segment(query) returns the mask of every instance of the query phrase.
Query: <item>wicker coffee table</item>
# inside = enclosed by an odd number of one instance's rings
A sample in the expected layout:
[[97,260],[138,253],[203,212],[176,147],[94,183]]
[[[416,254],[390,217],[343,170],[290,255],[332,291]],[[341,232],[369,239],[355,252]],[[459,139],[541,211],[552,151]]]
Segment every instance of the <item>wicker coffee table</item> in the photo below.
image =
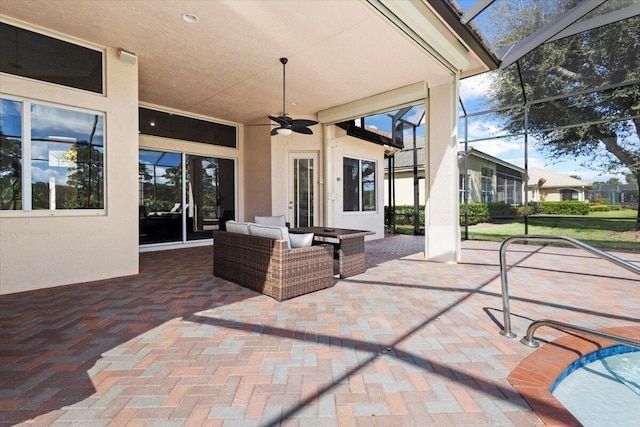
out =
[[314,239],[320,240],[324,243],[330,243],[334,245],[334,252],[335,256],[338,260],[338,265],[340,278],[350,277],[362,273],[366,271],[365,261],[364,240],[364,236],[376,234],[370,231],[325,227],[299,227],[289,229],[290,233],[298,234],[303,233],[314,233]]

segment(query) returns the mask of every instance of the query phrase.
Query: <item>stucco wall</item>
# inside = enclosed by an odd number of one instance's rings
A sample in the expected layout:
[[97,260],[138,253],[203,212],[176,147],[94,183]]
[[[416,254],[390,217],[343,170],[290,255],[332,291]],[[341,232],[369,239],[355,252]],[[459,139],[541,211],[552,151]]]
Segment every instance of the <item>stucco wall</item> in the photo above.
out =
[[[384,182],[384,147],[373,143],[347,136],[342,132],[338,131],[327,155],[331,157],[331,163],[333,167],[333,173],[328,179],[332,180],[332,187],[335,194],[335,200],[328,200],[331,219],[329,225],[335,227],[374,231],[375,235],[366,236],[366,240],[384,238],[384,192],[383,188]],[[348,157],[376,162],[376,212],[343,212],[343,157]]]
[[562,197],[561,190],[570,190],[578,192],[578,199],[575,201],[585,201],[585,192],[583,188],[577,188],[568,187],[564,188],[544,188],[540,189],[539,194],[539,200],[546,201],[562,201]]
[[259,215],[270,215],[272,200],[271,167],[271,138],[269,134],[270,128],[266,126],[244,126],[245,134],[243,149],[250,154],[244,157],[243,164],[245,183],[243,187],[245,199],[245,205],[244,214],[238,218],[242,221],[252,221],[254,216]]
[[116,49],[108,48],[105,55],[105,80],[106,96],[0,74],[0,91],[4,94],[67,106],[105,112],[105,170],[106,194],[104,214],[89,214],[78,211],[70,213],[43,211],[27,212],[0,212],[0,294],[4,294],[138,273],[138,223],[137,219],[138,143],[138,65],[126,64],[118,59]]
[[[414,201],[414,185],[413,172],[410,171],[395,172],[395,197],[396,205],[413,205]],[[419,168],[418,175],[423,178],[419,179],[419,204],[424,206],[425,200],[425,190],[424,170]],[[384,200],[386,206],[388,203],[388,180],[385,178],[384,187]]]
[[[323,199],[323,188],[321,184],[324,180],[323,175],[323,154],[322,145],[323,141],[322,126],[317,125],[312,127],[313,135],[295,133],[285,136],[278,135],[271,137],[270,151],[272,172],[271,173],[271,206],[265,205],[260,207],[260,215],[285,215],[290,223],[293,224],[292,216],[294,212],[289,208],[292,197],[290,193],[290,181],[294,175],[291,169],[290,158],[290,153],[315,153],[319,161],[315,167],[315,184],[317,188],[316,209],[316,225],[322,225]],[[295,117],[299,119],[306,119],[317,120],[313,117]],[[267,131],[262,131],[269,135]]]
[[431,84],[427,109],[428,113],[425,163],[428,169],[426,186],[427,200],[425,207],[425,257],[430,260],[441,262],[456,262],[460,260],[461,253],[460,245],[459,206],[459,175],[457,159],[458,140],[457,119],[458,86],[457,77],[452,75],[451,79]]
[[[494,202],[497,192],[497,187],[496,164],[484,159],[470,156],[468,160],[469,188],[469,202],[482,202],[481,193],[481,188],[482,168],[485,167],[491,169],[492,173],[492,193],[494,198]],[[459,165],[460,173],[464,173],[464,164]]]

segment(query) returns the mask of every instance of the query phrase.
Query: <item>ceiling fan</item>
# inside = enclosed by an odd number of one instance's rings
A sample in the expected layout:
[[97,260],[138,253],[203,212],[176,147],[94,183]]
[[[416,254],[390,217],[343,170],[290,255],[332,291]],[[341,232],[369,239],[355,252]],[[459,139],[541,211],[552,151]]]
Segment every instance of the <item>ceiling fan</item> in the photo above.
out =
[[280,61],[283,65],[283,105],[282,114],[279,116],[274,116],[268,115],[269,119],[277,123],[279,126],[270,132],[271,135],[289,135],[293,132],[304,134],[313,134],[312,130],[308,128],[319,123],[316,121],[304,119],[294,119],[287,115],[285,107],[286,107],[285,99],[286,89],[286,72],[285,70],[288,59],[286,58],[280,58]]

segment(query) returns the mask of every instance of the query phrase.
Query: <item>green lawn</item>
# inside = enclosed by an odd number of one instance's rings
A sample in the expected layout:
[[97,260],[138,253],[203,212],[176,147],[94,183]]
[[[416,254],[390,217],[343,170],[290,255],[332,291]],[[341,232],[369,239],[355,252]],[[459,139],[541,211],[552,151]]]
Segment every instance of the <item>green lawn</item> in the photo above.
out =
[[[547,216],[543,217],[529,216],[528,234],[535,234],[572,237],[604,250],[615,250],[631,252],[640,252],[640,232],[633,232],[638,211],[632,210],[622,211],[594,212],[586,216]],[[525,234],[524,219],[518,218],[510,220],[502,220],[491,223],[480,224],[469,227],[469,239],[476,240],[482,240],[501,241],[510,236],[518,234]],[[413,234],[413,226],[401,225],[396,230],[398,234]],[[462,235],[464,239],[464,226],[462,226]]]
[[[595,212],[585,216],[547,216],[543,217],[529,216],[528,234],[536,234],[572,237],[604,250],[619,250],[640,252],[640,233],[633,231],[637,215],[636,210],[626,210],[622,211]],[[469,227],[469,239],[482,240],[496,240],[500,241],[511,235],[525,233],[524,219],[519,218],[505,222],[486,224],[480,224]]]

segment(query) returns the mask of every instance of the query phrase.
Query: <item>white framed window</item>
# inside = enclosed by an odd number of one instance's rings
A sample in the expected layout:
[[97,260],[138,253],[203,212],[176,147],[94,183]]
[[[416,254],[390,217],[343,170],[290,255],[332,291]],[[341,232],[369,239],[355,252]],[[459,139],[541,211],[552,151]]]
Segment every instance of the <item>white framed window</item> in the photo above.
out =
[[343,159],[343,212],[369,212],[376,211],[376,162],[374,161],[345,157]]
[[0,97],[0,211],[83,211],[92,210],[105,211],[105,164],[104,113],[100,112],[65,107],[23,99]]
[[465,178],[465,174],[459,174],[459,203],[461,204],[465,202],[465,194],[467,187],[467,181]]
[[561,189],[560,191],[561,201],[578,201],[579,199],[579,193],[577,190],[571,189]]
[[[0,72],[20,77],[80,90],[95,94],[105,95],[104,50],[93,47],[85,46],[59,38],[36,32],[0,21]],[[31,58],[38,58],[37,62]]]
[[481,172],[481,201],[484,203],[489,203],[494,201],[493,178],[493,170],[489,168],[482,167]]

